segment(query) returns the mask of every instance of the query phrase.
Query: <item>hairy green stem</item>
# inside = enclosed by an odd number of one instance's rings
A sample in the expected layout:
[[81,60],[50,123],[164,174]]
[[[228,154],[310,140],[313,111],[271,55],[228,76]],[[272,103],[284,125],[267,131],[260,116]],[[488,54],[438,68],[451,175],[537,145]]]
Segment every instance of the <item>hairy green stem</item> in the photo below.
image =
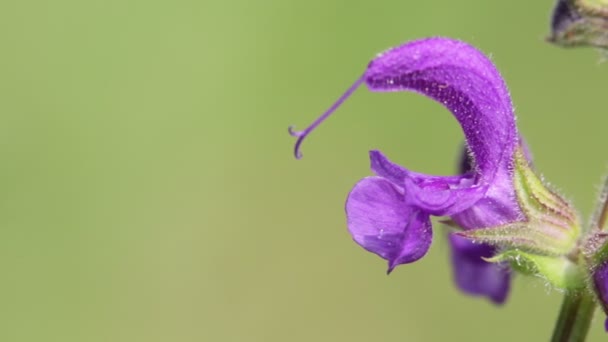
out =
[[559,316],[553,333],[552,342],[581,342],[585,340],[596,307],[596,303],[587,291],[569,291],[565,293]]

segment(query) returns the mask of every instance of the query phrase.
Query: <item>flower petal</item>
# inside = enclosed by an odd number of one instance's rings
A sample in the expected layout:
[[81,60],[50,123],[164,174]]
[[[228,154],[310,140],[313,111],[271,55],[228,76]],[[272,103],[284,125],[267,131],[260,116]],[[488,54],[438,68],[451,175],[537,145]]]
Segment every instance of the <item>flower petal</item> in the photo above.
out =
[[449,239],[452,250],[453,276],[456,284],[463,292],[475,296],[485,296],[497,304],[503,304],[509,294],[511,275],[509,268],[505,265],[486,262],[482,257],[492,257],[495,253],[495,248],[491,246],[483,244],[476,244],[465,238],[460,237],[454,234],[450,234]]
[[387,158],[381,151],[375,150],[369,151],[370,163],[371,170],[377,175],[386,179],[395,184],[402,184],[409,175],[410,171],[397,164],[394,163]]
[[398,265],[414,262],[426,254],[430,246],[432,238],[431,225],[429,215],[421,211],[406,205],[402,191],[389,181],[380,177],[367,177],[358,182],[350,192],[346,204],[346,211],[349,231],[355,241],[365,249],[389,261],[389,272]]
[[393,163],[379,151],[370,151],[371,169],[379,176],[383,177],[396,184],[402,185],[405,190],[405,198],[408,205],[418,208],[429,214],[440,216],[447,216],[455,214],[467,209],[483,197],[488,189],[488,185],[476,185],[473,181],[473,173],[456,176],[436,176],[413,172]]
[[421,93],[445,105],[452,113],[461,125],[479,173],[486,181],[491,182],[499,169],[507,170],[512,160],[512,155],[518,138],[510,97],[505,84],[499,73],[489,59],[473,47],[457,40],[442,38],[430,38],[408,43],[382,53],[370,63],[364,77],[369,89],[373,91],[412,91]]
[[[509,174],[508,170],[500,170],[499,174],[503,175],[495,178],[484,197],[468,210],[454,215],[453,219],[462,227],[466,229],[478,228],[496,226],[522,219],[522,214],[517,202],[512,178]],[[468,148],[465,146],[461,152],[458,164],[458,169],[461,174],[466,174],[475,169],[474,161]],[[523,152],[530,166],[533,167],[532,157],[529,148],[524,139],[520,135],[519,140],[520,148]]]
[[[391,161],[379,150],[369,150],[371,169],[376,175],[387,179],[393,183],[398,184],[403,183],[406,178],[417,179],[425,178],[432,179],[441,179],[451,184],[457,184],[462,181],[463,177],[462,175],[454,176],[434,176],[413,172]],[[468,174],[465,178],[469,178]]]

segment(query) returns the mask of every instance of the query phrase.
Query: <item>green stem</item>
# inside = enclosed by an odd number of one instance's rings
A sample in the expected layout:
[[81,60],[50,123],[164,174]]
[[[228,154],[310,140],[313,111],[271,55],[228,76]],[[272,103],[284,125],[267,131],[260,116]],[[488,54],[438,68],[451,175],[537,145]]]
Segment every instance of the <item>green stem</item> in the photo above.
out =
[[585,291],[568,291],[565,295],[557,322],[553,333],[552,342],[581,342],[585,340],[595,309],[596,305],[590,294]]

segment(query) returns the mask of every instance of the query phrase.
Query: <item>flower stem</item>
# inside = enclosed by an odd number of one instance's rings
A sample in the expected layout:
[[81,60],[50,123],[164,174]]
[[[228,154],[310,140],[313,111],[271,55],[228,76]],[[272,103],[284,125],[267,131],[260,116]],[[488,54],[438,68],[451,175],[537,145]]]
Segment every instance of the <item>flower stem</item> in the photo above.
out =
[[552,342],[581,342],[585,340],[595,309],[596,305],[590,294],[585,291],[568,291],[565,294],[558,319],[553,333]]

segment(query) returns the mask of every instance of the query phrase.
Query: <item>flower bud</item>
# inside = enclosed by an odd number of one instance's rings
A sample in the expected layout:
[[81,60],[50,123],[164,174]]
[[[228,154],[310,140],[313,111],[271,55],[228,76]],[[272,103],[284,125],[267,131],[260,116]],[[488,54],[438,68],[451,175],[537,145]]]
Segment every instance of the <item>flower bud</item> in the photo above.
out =
[[[601,227],[594,227],[594,231],[592,231],[586,241],[583,252],[590,277],[590,286],[595,294],[598,301],[607,316],[608,314],[608,235],[606,232],[599,229]],[[608,319],[606,322],[608,331]]]
[[608,0],[597,0],[593,1],[585,0],[558,0],[552,14],[551,28],[551,32],[547,40],[557,45],[566,47],[579,46],[589,46],[601,48],[608,48]]

